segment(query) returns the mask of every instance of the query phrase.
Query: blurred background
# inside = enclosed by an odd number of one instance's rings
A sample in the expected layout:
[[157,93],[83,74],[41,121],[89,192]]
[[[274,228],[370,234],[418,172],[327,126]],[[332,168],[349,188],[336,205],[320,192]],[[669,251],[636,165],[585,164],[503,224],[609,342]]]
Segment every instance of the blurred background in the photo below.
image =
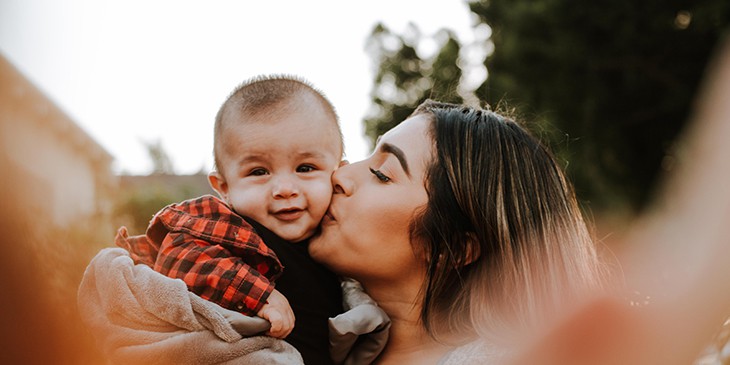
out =
[[[563,0],[417,1],[350,3],[331,1],[291,1],[269,2],[218,1],[207,4],[189,1],[0,0],[0,163],[3,210],[0,226],[6,253],[0,260],[2,342],[15,351],[0,352],[0,363],[99,364],[105,361],[76,314],[75,293],[87,263],[101,248],[111,246],[115,229],[124,224],[134,234],[142,234],[151,216],[165,205],[211,192],[205,177],[212,167],[212,122],[220,104],[239,82],[261,73],[300,74],[326,93],[340,113],[348,159],[354,162],[368,155],[376,137],[401,121],[425,98],[487,106],[517,118],[553,149],[574,183],[579,200],[601,243],[612,251],[621,251],[621,238],[631,220],[651,202],[657,183],[682,155],[681,133],[693,109],[693,99],[716,45],[730,27],[730,2],[723,0],[622,0],[583,2]],[[698,363],[717,363],[718,351],[709,351]],[[727,332],[710,350],[727,343]]]

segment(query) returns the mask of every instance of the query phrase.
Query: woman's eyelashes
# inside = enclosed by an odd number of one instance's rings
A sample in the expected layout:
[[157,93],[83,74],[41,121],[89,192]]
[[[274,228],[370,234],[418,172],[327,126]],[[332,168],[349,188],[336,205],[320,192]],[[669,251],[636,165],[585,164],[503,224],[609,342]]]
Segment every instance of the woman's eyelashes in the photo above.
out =
[[391,180],[391,178],[382,173],[380,170],[376,170],[372,168],[369,168],[370,172],[379,180],[384,183],[390,182]]

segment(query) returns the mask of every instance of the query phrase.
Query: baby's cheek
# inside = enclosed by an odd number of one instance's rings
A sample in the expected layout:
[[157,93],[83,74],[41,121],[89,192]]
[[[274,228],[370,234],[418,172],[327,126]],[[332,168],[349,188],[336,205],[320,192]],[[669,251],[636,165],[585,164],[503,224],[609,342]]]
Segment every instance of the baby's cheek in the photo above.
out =
[[332,183],[331,174],[328,174],[327,176],[317,180],[314,184],[316,189],[321,193],[328,205],[331,198],[333,191],[333,187]]
[[241,189],[230,195],[230,200],[228,203],[233,206],[235,211],[240,215],[249,217],[260,221],[266,214],[268,207],[266,198],[267,194],[263,189],[248,189]]
[[329,179],[325,181],[323,180],[313,184],[310,188],[309,201],[310,208],[313,214],[318,215],[320,219],[327,210],[331,201],[333,189]]

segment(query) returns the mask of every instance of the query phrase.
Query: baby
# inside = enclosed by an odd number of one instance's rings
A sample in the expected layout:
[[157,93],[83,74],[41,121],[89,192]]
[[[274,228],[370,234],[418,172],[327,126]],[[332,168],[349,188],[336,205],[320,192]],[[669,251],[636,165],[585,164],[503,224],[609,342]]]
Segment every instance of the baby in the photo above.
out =
[[248,315],[257,315],[272,322],[268,335],[285,339],[300,351],[306,364],[329,364],[327,319],[342,312],[340,284],[336,276],[312,260],[307,253],[308,240],[315,232],[329,205],[332,193],[331,175],[340,164],[343,153],[343,142],[336,112],[325,96],[304,80],[285,76],[262,76],[248,81],[235,89],[221,107],[216,117],[214,139],[215,171],[209,174],[209,182],[220,198],[205,196],[166,207],[154,216],[144,236],[128,237],[122,228],[115,243],[129,251],[136,262],[146,263],[162,274],[183,280],[191,291],[226,308]]

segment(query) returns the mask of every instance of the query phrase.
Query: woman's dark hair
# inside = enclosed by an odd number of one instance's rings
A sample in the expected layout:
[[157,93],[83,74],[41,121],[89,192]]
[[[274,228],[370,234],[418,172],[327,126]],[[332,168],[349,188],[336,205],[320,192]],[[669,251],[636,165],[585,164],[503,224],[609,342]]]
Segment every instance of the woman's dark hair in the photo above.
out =
[[442,329],[463,331],[470,328],[481,334],[508,318],[523,322],[573,289],[592,287],[599,282],[599,272],[595,250],[570,185],[550,152],[535,138],[515,122],[492,111],[428,100],[419,106],[412,115],[427,115],[432,123],[430,133],[435,145],[434,157],[426,173],[425,186],[429,196],[428,204],[411,225],[412,241],[421,244],[427,263],[427,273],[422,292],[423,303],[421,318],[429,333],[436,336]]

